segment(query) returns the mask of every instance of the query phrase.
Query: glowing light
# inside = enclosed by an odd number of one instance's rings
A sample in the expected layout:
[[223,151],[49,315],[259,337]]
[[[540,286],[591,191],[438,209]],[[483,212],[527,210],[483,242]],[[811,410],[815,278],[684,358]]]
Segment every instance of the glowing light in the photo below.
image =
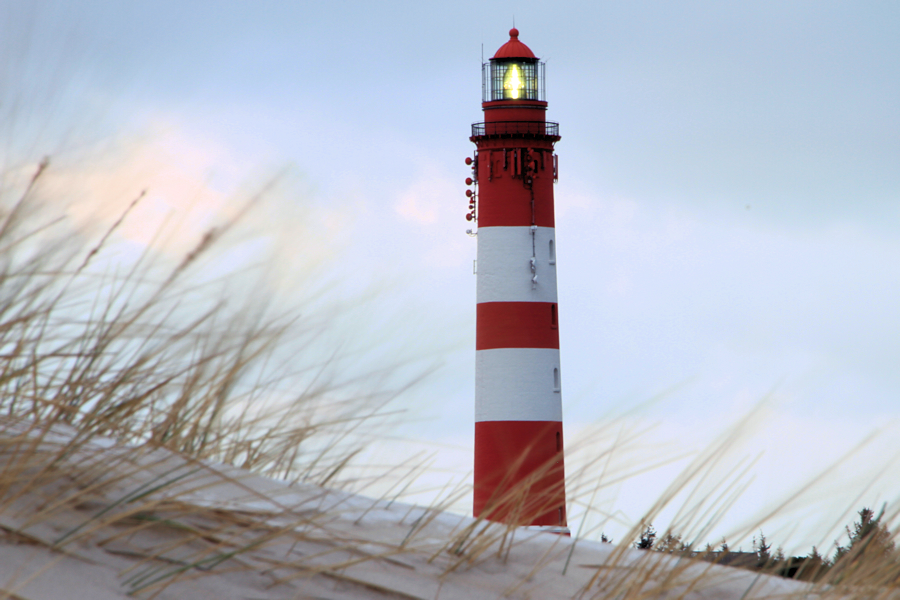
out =
[[506,98],[519,99],[520,95],[520,90],[524,89],[525,85],[519,74],[518,65],[512,64],[506,72],[503,85]]

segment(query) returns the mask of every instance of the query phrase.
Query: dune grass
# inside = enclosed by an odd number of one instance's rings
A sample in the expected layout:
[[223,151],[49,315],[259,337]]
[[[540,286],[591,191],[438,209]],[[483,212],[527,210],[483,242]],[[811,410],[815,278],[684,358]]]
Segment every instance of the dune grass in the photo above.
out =
[[[340,359],[338,348],[305,355],[319,357],[300,364],[284,348],[317,343],[319,330],[329,324],[300,313],[274,313],[268,303],[251,294],[222,297],[218,281],[196,277],[206,258],[215,254],[239,219],[212,226],[182,257],[163,261],[149,249],[129,263],[111,261],[117,229],[143,197],[137,197],[107,229],[96,232],[73,230],[37,193],[50,165],[45,160],[19,190],[0,190],[0,515],[6,538],[89,557],[94,548],[132,561],[119,569],[123,588],[131,595],[154,598],[176,582],[243,571],[264,574],[274,592],[297,581],[342,581],[362,596],[420,597],[351,574],[361,564],[375,561],[403,571],[413,556],[423,559],[418,569],[440,585],[489,564],[514,564],[516,549],[532,536],[514,523],[503,525],[475,519],[441,530],[446,508],[471,490],[450,488],[431,507],[407,507],[399,520],[403,534],[385,532],[382,540],[351,533],[391,506],[423,466],[424,458],[374,476],[396,477],[396,495],[366,502],[348,495],[336,500],[329,488],[341,487],[342,475],[362,449],[358,433],[388,413],[388,401],[404,387],[385,387],[382,372],[336,377],[333,362]],[[598,533],[578,528],[571,539],[555,536],[505,588],[506,597],[542,597],[532,590],[534,580],[578,577],[577,598],[621,598],[694,597],[722,573],[703,559],[701,548],[712,527],[745,488],[746,463],[724,466],[731,476],[712,481],[734,436],[730,432],[692,461],[627,536],[625,542],[603,549],[596,565],[579,564],[582,540]],[[861,539],[810,585],[787,595],[829,598],[891,597],[898,585],[897,552]],[[566,483],[570,506],[590,514],[597,491],[654,465],[638,465],[621,473],[607,470],[610,455],[641,438],[612,426],[596,435],[613,440],[608,449],[581,461]],[[629,546],[666,506],[683,501],[671,528],[660,534],[670,552],[637,552]],[[297,484],[296,488],[269,488],[263,479],[247,480],[244,471]],[[497,502],[524,505],[528,482]],[[278,498],[287,489],[295,489],[306,509]],[[0,592],[14,599],[24,579]],[[887,508],[880,523],[892,524],[897,509]],[[243,507],[248,501],[263,506],[257,514]],[[777,571],[774,565],[759,572],[760,578]],[[292,555],[290,549],[303,546],[305,553]],[[335,518],[352,515],[339,527]]]
[[0,415],[29,418],[37,425],[61,422],[75,426],[82,437],[100,434],[131,444],[151,443],[200,459],[211,459],[287,479],[332,480],[354,451],[346,437],[383,408],[392,391],[359,385],[352,377],[334,378],[335,349],[322,348],[321,357],[310,364],[297,364],[279,349],[315,344],[322,322],[290,313],[273,314],[264,294],[223,297],[216,293],[219,281],[195,282],[206,255],[218,252],[217,245],[238,220],[212,226],[181,259],[163,264],[150,247],[131,264],[108,266],[105,246],[140,197],[107,229],[91,240],[86,232],[69,230],[65,221],[32,198],[48,166],[41,163],[20,197],[4,205],[0,227],[0,350],[3,360],[0,372]]

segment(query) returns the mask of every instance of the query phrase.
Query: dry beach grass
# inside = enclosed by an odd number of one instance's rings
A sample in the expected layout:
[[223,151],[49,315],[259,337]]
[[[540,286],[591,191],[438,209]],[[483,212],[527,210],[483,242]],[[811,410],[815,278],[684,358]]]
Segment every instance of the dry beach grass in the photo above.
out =
[[[216,285],[197,283],[194,270],[238,221],[216,225],[177,261],[160,264],[148,252],[125,267],[113,268],[105,255],[121,219],[97,234],[68,230],[65,220],[41,205],[39,189],[49,166],[45,161],[21,187],[4,189],[0,228],[0,598],[39,600],[53,598],[462,598],[894,598],[898,573],[896,557],[862,544],[846,554],[825,578],[814,584],[704,562],[686,553],[648,552],[581,539],[590,532],[575,530],[573,539],[459,516],[444,509],[469,490],[451,489],[431,506],[410,506],[386,497],[377,500],[342,490],[343,473],[361,448],[358,432],[383,415],[396,388],[386,387],[378,372],[344,381],[327,368],[333,357],[300,365],[279,356],[279,345],[313,340],[326,322],[269,313],[266,306],[240,300],[236,306],[209,292]],[[679,533],[699,541],[742,488],[741,464],[728,467],[736,476],[708,482],[732,436],[726,434],[688,467],[645,517],[648,524],[663,508],[693,489],[676,521]],[[618,429],[598,432],[612,440],[608,450],[582,462],[569,481],[570,502],[589,512],[596,490],[645,467],[617,473],[603,470],[609,453],[630,442]]]

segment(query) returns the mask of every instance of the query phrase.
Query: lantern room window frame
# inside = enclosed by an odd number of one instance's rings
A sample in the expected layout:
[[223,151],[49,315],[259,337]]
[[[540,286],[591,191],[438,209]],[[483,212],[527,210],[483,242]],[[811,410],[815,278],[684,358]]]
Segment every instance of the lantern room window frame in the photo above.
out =
[[[505,58],[501,59],[492,59],[482,65],[482,102],[487,102],[507,100],[527,100],[546,101],[545,84],[545,63],[535,58]],[[514,64],[523,83],[518,99],[514,97],[512,90],[505,88],[507,74]]]

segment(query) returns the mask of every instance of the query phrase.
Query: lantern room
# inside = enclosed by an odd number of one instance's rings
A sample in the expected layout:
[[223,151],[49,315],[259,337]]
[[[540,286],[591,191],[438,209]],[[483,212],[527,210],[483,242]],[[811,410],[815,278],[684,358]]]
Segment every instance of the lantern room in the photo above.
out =
[[483,102],[515,100],[530,100],[545,101],[544,73],[545,63],[541,62],[526,45],[518,40],[518,30],[514,28],[510,30],[510,40],[500,48],[490,60],[482,66],[483,84]]

